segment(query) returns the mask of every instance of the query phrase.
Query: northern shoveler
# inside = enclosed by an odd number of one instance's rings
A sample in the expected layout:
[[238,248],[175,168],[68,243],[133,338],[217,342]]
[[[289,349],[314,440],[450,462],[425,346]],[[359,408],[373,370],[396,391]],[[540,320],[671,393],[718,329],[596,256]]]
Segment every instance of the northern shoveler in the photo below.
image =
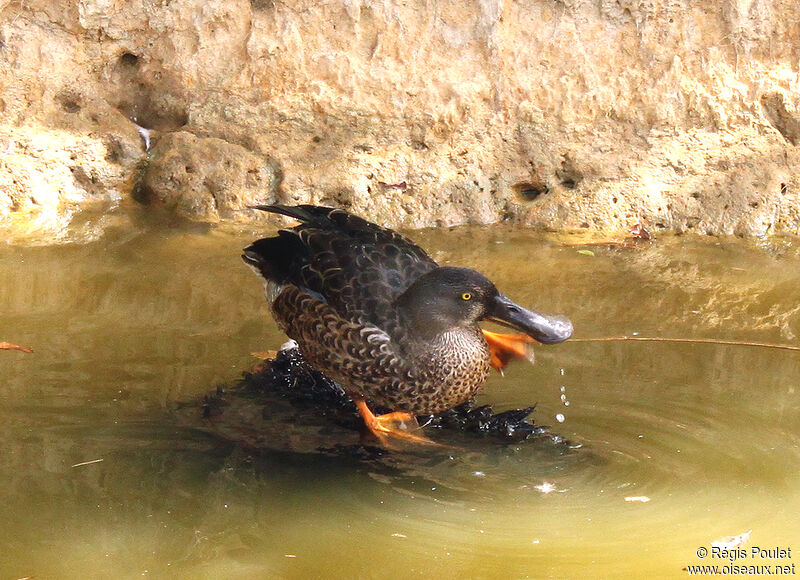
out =
[[[256,208],[298,219],[300,225],[279,231],[277,236],[259,240],[244,249],[243,259],[265,280],[266,294],[276,321],[313,366],[340,384],[354,401],[368,428],[385,444],[391,435],[424,442],[428,440],[404,430],[415,415],[435,413],[458,405],[476,394],[485,382],[491,367],[501,370],[512,357],[524,355],[527,342],[558,343],[570,337],[573,327],[567,318],[546,316],[519,306],[498,291],[492,281],[473,269],[437,265],[421,248],[399,234],[339,209],[306,205],[297,206],[267,205]],[[491,320],[525,333],[509,335],[482,330],[477,322]],[[368,408],[366,399],[396,411],[376,417]]]

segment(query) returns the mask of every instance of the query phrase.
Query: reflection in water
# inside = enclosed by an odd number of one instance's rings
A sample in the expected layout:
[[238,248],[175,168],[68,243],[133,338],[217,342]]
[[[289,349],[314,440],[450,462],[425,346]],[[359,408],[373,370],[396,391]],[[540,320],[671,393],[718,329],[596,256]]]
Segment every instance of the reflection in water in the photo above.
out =
[[[800,547],[795,515],[800,509],[800,356],[788,352],[698,344],[572,343],[537,349],[537,366],[515,365],[503,378],[493,377],[480,399],[500,410],[539,403],[533,417],[582,447],[570,450],[542,441],[505,445],[478,439],[466,440],[468,451],[425,450],[361,460],[312,452],[292,452],[291,440],[304,426],[294,424],[290,408],[284,415],[286,444],[271,436],[258,449],[211,433],[189,404],[221,384],[231,384],[255,361],[249,353],[277,347],[283,339],[268,315],[260,284],[239,260],[240,248],[264,232],[171,230],[153,225],[134,230],[124,227],[96,242],[52,247],[0,247],[0,339],[35,347],[35,355],[2,350],[1,415],[0,569],[3,577],[96,578],[140,576],[201,578],[416,577],[681,576],[681,567],[696,562],[695,548],[719,537],[753,529],[751,543]],[[578,253],[571,240],[496,227],[410,233],[441,262],[474,266],[488,275],[515,301],[544,311],[568,313],[580,337],[632,334],[797,343],[800,330],[800,250],[789,240],[760,245],[734,240],[667,238],[633,249],[593,246],[594,257]],[[348,437],[348,430],[321,422],[320,436]],[[256,413],[244,427],[268,432]],[[625,496],[648,496],[649,503],[624,502]]]

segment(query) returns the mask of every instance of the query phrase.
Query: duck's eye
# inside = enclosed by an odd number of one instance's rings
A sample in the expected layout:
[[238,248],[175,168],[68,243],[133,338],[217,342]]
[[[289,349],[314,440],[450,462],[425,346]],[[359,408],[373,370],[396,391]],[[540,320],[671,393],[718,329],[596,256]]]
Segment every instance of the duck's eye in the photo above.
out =
[[466,293],[462,293],[461,297],[463,301],[468,301],[472,299],[472,294],[468,292],[464,292]]

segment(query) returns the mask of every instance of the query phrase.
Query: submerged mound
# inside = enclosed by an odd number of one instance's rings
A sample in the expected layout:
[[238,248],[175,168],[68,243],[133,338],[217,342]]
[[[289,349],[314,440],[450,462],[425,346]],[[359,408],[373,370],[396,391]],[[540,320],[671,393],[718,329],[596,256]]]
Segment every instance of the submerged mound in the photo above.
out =
[[[339,385],[311,367],[295,347],[279,351],[274,358],[265,360],[233,387],[219,387],[215,393],[206,396],[202,404],[202,414],[208,427],[220,436],[240,441],[254,448],[282,448],[293,451],[346,453],[357,455],[375,451],[376,442],[365,430],[355,406]],[[473,447],[482,441],[488,444],[513,443],[534,439],[565,447],[569,445],[563,438],[550,432],[547,426],[538,425],[529,417],[535,406],[495,413],[490,405],[478,406],[471,400],[455,408],[436,414],[416,417],[425,432],[438,442],[454,445]],[[360,443],[355,442],[354,433],[361,433]],[[379,412],[389,411],[376,407]]]

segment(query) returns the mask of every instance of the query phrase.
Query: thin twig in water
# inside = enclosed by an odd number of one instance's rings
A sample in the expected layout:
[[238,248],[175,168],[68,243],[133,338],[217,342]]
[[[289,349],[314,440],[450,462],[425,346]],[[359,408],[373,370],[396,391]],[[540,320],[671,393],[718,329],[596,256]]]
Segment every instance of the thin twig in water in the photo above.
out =
[[692,343],[755,347],[776,349],[800,352],[800,346],[742,341],[736,341],[716,339],[702,339],[680,338],[656,337],[624,336],[620,337],[580,338],[572,338],[567,342],[606,342],[629,341],[658,342]]
[[0,350],[18,350],[27,353],[32,353],[34,352],[32,348],[24,346],[22,346],[7,342],[0,342]]
[[102,458],[98,459],[77,463],[71,466],[73,468],[87,465],[97,463],[104,461],[104,460],[105,459]]

